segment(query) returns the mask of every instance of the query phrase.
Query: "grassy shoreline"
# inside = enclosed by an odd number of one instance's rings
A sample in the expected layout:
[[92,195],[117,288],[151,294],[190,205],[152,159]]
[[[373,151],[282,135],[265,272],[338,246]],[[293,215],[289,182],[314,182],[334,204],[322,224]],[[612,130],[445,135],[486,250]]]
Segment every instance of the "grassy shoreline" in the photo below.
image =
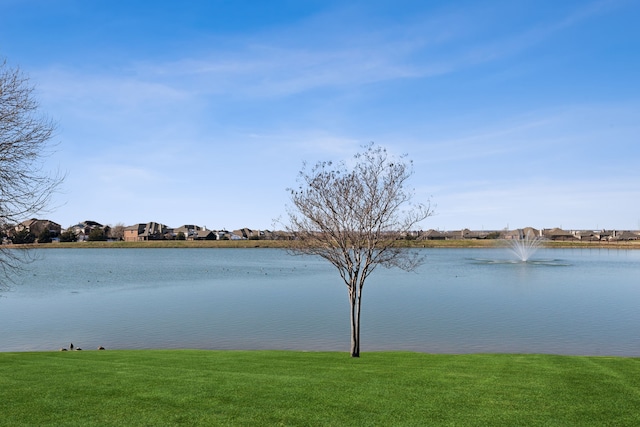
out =
[[[283,240],[246,240],[212,241],[190,241],[165,240],[161,241],[127,242],[122,241],[112,242],[86,242],[56,243],[21,245],[4,245],[3,248],[16,248],[23,249],[36,248],[40,249],[79,248],[276,248],[285,249],[291,246],[290,242]],[[497,248],[507,246],[506,242],[502,240],[479,240],[468,239],[464,240],[438,240],[400,241],[399,245],[412,248]],[[547,241],[541,246],[547,248],[583,248],[606,249],[640,249],[640,241],[608,242],[577,242]]]
[[640,358],[506,354],[443,355],[401,352],[365,352],[360,359],[351,359],[347,353],[324,352],[269,351],[143,350],[108,351],[0,353],[0,399],[3,409],[0,425],[306,425],[460,425],[523,425],[630,426],[640,425]]

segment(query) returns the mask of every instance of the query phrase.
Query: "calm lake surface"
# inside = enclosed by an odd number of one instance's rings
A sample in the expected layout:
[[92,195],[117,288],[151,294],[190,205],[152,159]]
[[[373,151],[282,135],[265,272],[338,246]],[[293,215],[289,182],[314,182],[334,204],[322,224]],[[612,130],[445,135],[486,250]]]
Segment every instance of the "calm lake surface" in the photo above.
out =
[[[86,350],[103,346],[110,349],[183,348],[220,349],[280,349],[349,351],[349,317],[347,291],[334,268],[321,259],[288,255],[284,250],[262,249],[54,249],[36,250],[38,260],[28,265],[10,291],[0,295],[0,351],[56,350],[71,343]],[[425,264],[414,273],[377,269],[364,287],[361,351],[402,350],[439,353],[464,353],[489,352],[640,356],[640,251],[596,249],[540,249],[529,264],[515,263],[507,249],[419,249],[425,256]]]

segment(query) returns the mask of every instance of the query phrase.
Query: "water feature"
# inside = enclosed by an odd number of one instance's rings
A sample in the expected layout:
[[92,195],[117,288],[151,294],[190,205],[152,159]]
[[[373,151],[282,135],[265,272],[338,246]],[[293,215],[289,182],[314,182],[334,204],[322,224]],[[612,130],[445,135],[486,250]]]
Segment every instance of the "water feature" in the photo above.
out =
[[[336,271],[323,260],[311,257],[295,257],[276,249],[51,249],[38,251],[36,260],[13,286],[12,291],[0,294],[0,351],[56,350],[72,342],[86,350],[103,346],[109,349],[142,348],[264,349],[283,349],[349,351],[348,294]],[[541,249],[526,263],[509,261],[506,247],[490,249],[421,249],[427,262],[414,273],[377,269],[365,286],[362,313],[362,351],[405,350],[442,353],[505,352],[640,356],[640,285],[640,251],[593,249]]]
[[509,240],[509,246],[512,252],[520,262],[528,262],[531,257],[535,254],[542,245],[544,238],[539,236],[536,236],[529,230],[522,238]]

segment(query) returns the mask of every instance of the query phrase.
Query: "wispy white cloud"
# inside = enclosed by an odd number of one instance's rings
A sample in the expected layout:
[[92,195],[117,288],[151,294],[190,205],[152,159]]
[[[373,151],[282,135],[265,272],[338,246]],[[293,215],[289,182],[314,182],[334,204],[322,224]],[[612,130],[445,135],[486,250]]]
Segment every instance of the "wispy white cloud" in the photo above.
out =
[[[640,147],[636,147],[634,135],[640,133],[640,125],[637,121],[637,112],[640,108],[637,102],[623,102],[591,104],[570,104],[553,106],[500,117],[490,121],[480,122],[474,118],[465,124],[464,128],[456,128],[456,124],[446,124],[437,130],[438,136],[428,136],[414,152],[422,164],[429,166],[439,163],[460,162],[467,160],[480,161],[487,158],[492,158],[503,161],[513,155],[524,156],[529,159],[545,157],[551,158],[559,153],[566,156],[568,170],[579,169],[591,159],[605,159],[609,161],[615,158],[615,153],[625,153],[633,157],[640,154]],[[626,157],[623,162],[627,166],[630,158]],[[418,141],[409,141],[413,146]],[[600,168],[603,164],[597,164],[596,169]],[[485,117],[479,112],[479,117]]]
[[418,77],[422,72],[410,64],[401,57],[394,45],[370,46],[364,49],[327,48],[313,51],[302,49],[277,46],[259,45],[248,46],[242,53],[216,52],[212,55],[206,54],[201,57],[180,59],[176,61],[162,64],[140,64],[138,71],[143,77],[151,79],[166,79],[174,82],[178,86],[214,95],[223,94],[246,97],[263,97],[286,96],[320,88],[359,85],[402,78]]
[[[174,59],[166,61],[138,60],[118,68],[98,70],[87,67],[81,70],[47,69],[36,75],[47,96],[81,105],[86,102],[112,103],[123,108],[138,108],[149,103],[183,102],[206,94],[248,97],[281,97],[324,88],[351,87],[392,80],[427,78],[451,73],[518,53],[550,37],[555,33],[605,11],[617,2],[601,1],[591,3],[551,22],[543,22],[493,40],[469,41],[462,49],[456,44],[460,37],[454,33],[473,34],[474,21],[467,13],[458,17],[445,13],[439,16],[415,18],[401,25],[388,25],[385,30],[371,31],[365,28],[337,30],[341,37],[328,38],[328,44],[304,46],[287,40],[283,34],[250,35],[241,42],[214,44],[210,47],[172,53]],[[295,38],[297,28],[292,27],[285,33],[289,39]],[[308,35],[310,30],[306,28],[302,34]]]
[[127,109],[136,109],[149,105],[160,103],[166,104],[186,101],[189,97],[189,93],[182,90],[169,82],[163,82],[131,76],[124,72],[104,72],[56,67],[47,69],[34,73],[44,101],[62,103],[84,107],[93,105],[101,107],[109,106]]
[[[464,27],[477,25],[468,12],[456,18],[448,14],[411,21],[402,26],[390,26],[382,33],[365,29],[343,30],[342,38],[328,38],[328,44],[301,46],[282,37],[268,34],[258,42],[252,37],[246,39],[244,44],[234,44],[233,49],[213,47],[211,51],[200,50],[198,54],[190,53],[173,61],[162,63],[139,63],[134,66],[141,79],[173,81],[175,86],[212,94],[230,94],[245,97],[273,97],[286,96],[322,88],[366,85],[378,82],[439,76],[511,56],[538,44],[565,29],[606,11],[617,2],[600,1],[587,4],[553,20],[538,23],[509,34],[503,34],[497,39],[470,40],[463,48],[458,48],[459,37],[455,33],[473,34],[473,30]],[[295,34],[295,28],[289,28],[289,39]]]
[[[573,26],[579,25],[590,19],[593,19],[623,5],[627,1],[611,0],[602,0],[585,3],[561,15],[562,8],[558,8],[559,15],[547,20],[532,23],[527,27],[515,29],[507,33],[501,33],[492,39],[484,37],[474,40],[474,27],[478,28],[484,25],[477,17],[486,15],[486,10],[482,10],[483,6],[471,7],[469,11],[458,19],[459,37],[470,37],[461,49],[458,44],[460,40],[453,37],[450,51],[428,52],[437,54],[436,58],[426,55],[428,63],[421,68],[416,67],[422,77],[445,74],[450,73],[513,56],[551,39],[559,33]],[[505,18],[499,13],[494,13],[487,21],[499,28],[503,24],[498,20]],[[468,27],[463,31],[462,26]]]

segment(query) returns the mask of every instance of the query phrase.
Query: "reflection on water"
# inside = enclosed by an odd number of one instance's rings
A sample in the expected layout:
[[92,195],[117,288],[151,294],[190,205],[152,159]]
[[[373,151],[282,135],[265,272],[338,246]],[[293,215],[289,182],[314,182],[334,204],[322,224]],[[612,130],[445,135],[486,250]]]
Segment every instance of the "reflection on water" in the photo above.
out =
[[558,267],[567,267],[571,265],[568,261],[560,259],[529,259],[524,261],[516,259],[498,259],[476,258],[470,258],[469,260],[478,264],[485,264],[489,265],[494,264],[526,265]]
[[[348,302],[346,288],[330,265],[316,258],[290,256],[278,249],[52,249],[39,251],[39,257],[0,300],[0,351],[55,350],[71,342],[84,348],[169,348],[347,350],[349,345]],[[423,249],[427,262],[415,273],[378,269],[370,278],[364,290],[362,314],[362,350],[407,350],[454,353],[483,352],[512,352],[640,356],[640,284],[640,251],[565,249],[540,249],[533,259],[515,263],[503,249]]]

